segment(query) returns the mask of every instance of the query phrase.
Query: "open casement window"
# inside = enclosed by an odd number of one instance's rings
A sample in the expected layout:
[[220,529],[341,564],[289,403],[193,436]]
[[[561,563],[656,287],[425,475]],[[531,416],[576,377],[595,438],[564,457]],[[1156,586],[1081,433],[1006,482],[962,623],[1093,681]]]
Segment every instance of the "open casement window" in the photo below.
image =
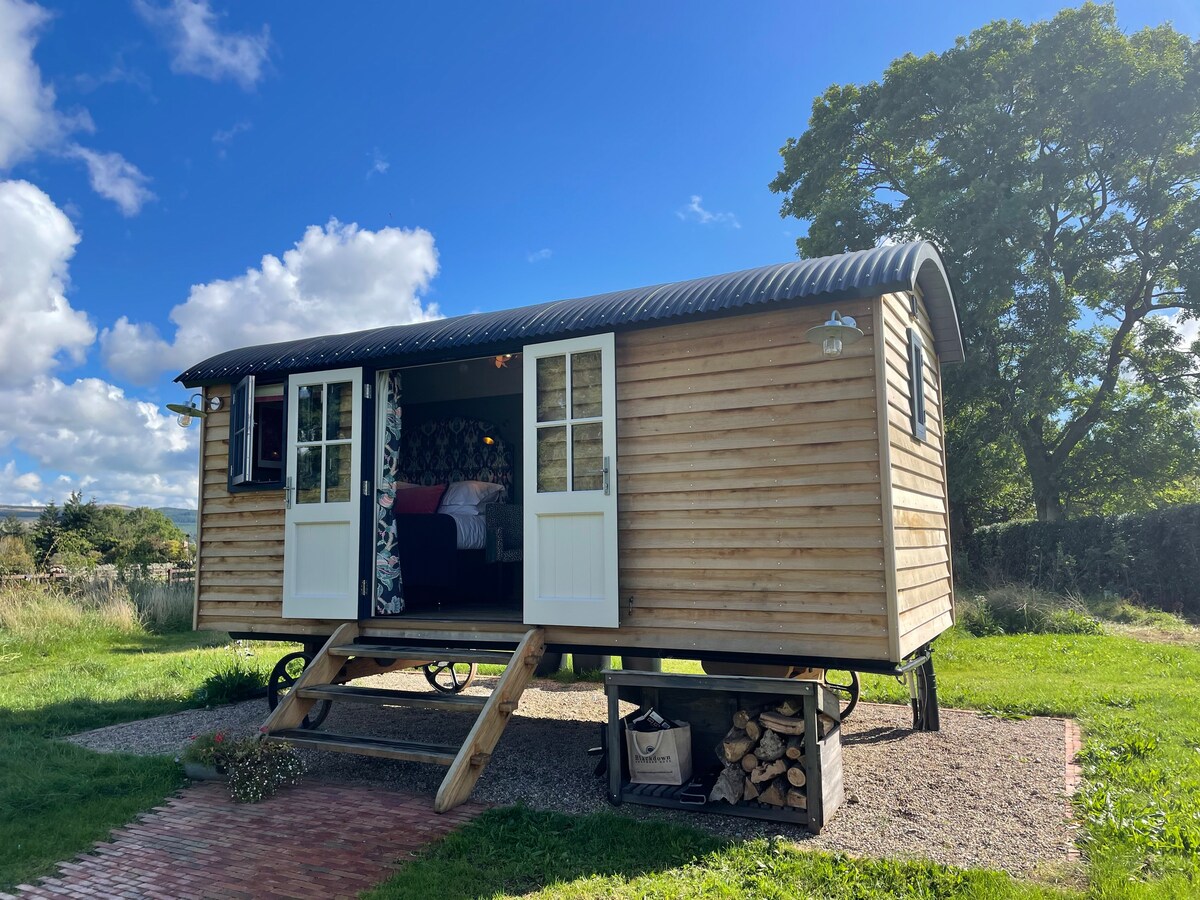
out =
[[282,382],[259,384],[254,376],[247,376],[234,387],[231,400],[229,446],[229,487],[230,491],[254,489],[279,488],[283,487],[284,438],[284,386]]
[[910,410],[913,436],[920,440],[926,439],[926,406],[924,372],[924,353],[920,335],[916,329],[909,328],[907,333],[909,346],[909,370]]

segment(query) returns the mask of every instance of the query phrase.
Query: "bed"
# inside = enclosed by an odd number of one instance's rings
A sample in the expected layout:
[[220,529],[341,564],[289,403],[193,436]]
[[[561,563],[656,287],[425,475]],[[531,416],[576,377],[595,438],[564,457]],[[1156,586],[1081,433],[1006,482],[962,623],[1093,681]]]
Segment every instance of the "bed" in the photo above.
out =
[[[486,531],[484,505],[512,500],[514,465],[512,448],[491,422],[461,416],[425,422],[401,432],[399,410],[388,416],[383,468],[389,488],[380,491],[377,525],[375,615],[401,615],[413,602],[468,597],[477,600],[495,596],[495,580],[485,562]],[[494,485],[497,490],[480,492],[463,485]],[[440,485],[447,485],[445,493],[437,494]]]

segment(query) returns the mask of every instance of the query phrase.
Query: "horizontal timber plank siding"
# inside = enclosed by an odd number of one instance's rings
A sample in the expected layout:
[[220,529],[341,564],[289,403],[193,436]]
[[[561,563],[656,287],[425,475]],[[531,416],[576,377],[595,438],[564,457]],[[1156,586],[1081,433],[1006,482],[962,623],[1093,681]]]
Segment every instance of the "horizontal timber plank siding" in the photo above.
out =
[[229,493],[227,488],[230,385],[209,387],[207,397],[220,396],[223,406],[205,419],[201,452],[202,487],[199,502],[200,543],[197,570],[197,596],[196,625],[199,630],[316,633],[328,633],[335,625],[304,622],[300,628],[294,622],[282,622],[283,537],[284,496],[281,490]]
[[[828,361],[804,334],[827,317],[830,310],[820,307],[761,313],[617,334],[618,530],[621,625],[619,630],[548,629],[546,636],[584,644],[690,650],[874,659],[889,659],[881,499],[876,360],[870,339],[848,348],[842,357]],[[838,308],[871,334],[877,300],[842,303]]]
[[[886,393],[887,451],[892,513],[896,600],[896,622],[899,656],[908,655],[953,624],[952,578],[944,449],[940,369],[924,304],[918,297],[915,317],[907,293],[884,296],[882,318]],[[914,436],[911,421],[908,329],[916,329],[924,348],[923,386],[926,405],[926,436],[922,440]]]

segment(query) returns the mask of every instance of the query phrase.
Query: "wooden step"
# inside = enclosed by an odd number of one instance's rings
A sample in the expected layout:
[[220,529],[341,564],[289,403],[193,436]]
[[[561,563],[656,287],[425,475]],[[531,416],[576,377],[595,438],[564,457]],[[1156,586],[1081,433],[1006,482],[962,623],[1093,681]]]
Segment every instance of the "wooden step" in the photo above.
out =
[[509,664],[512,660],[513,651],[493,650],[477,650],[458,648],[407,646],[398,646],[386,644],[355,643],[332,646],[328,651],[329,654],[342,657],[365,657],[383,659],[426,660],[442,662],[483,663]]
[[349,685],[328,684],[299,689],[300,697],[316,700],[347,701],[391,706],[418,707],[474,712],[481,710],[487,701],[487,696],[470,696],[429,691],[407,691]]
[[341,752],[449,766],[453,763],[459,751],[458,747],[451,745],[431,744],[374,737],[297,729],[289,729],[268,734],[267,740],[288,742],[296,746],[335,752]]

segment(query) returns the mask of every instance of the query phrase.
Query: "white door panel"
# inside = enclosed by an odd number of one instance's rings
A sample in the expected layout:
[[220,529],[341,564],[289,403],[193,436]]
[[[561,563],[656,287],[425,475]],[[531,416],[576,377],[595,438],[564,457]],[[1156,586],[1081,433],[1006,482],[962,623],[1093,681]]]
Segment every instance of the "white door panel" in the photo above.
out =
[[355,368],[303,374],[289,378],[287,459],[288,495],[285,524],[283,616],[287,618],[358,619],[359,604],[359,567],[362,370]]
[[617,583],[615,376],[614,339],[612,333],[528,346],[523,350],[523,402],[525,545],[524,574],[524,619],[525,623],[601,627],[619,626]]

